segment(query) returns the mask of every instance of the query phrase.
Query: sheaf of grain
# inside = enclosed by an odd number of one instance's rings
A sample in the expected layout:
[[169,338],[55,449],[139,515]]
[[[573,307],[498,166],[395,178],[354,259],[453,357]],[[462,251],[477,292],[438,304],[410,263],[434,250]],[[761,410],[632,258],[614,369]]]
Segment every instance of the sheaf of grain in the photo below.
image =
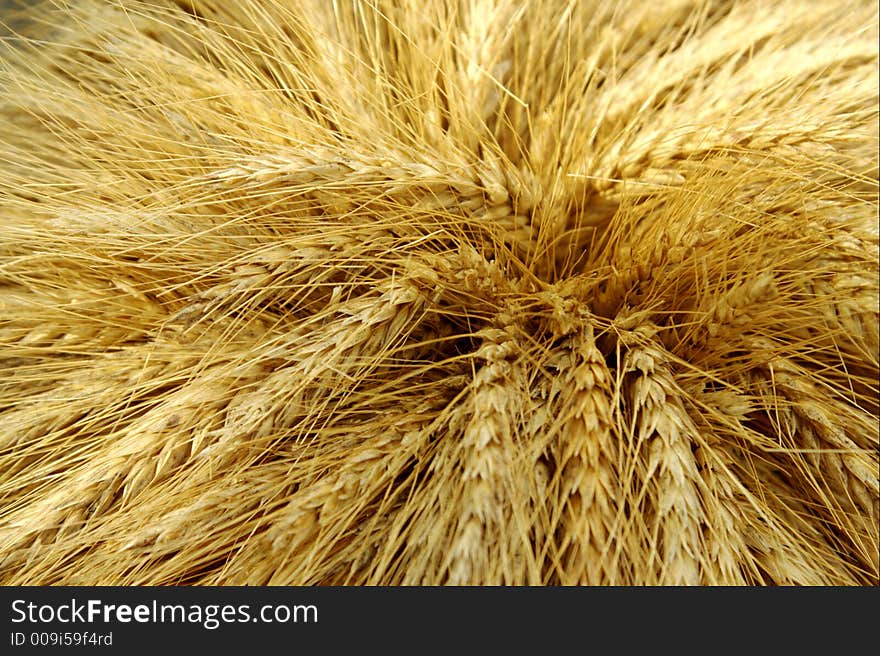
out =
[[876,585],[878,578],[880,356],[878,256],[878,7],[868,0],[671,0],[665,3],[480,0],[327,3],[320,0],[78,0],[42,3],[38,22],[0,40],[0,582],[12,585],[690,584]]

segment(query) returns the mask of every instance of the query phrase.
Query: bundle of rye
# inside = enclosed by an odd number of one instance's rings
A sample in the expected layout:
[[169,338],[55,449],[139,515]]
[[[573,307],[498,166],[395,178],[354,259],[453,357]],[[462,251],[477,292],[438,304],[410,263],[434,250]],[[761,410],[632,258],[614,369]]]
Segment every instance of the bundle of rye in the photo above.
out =
[[742,0],[339,0],[50,0],[28,14],[29,25],[0,44],[0,584],[878,584],[878,5],[870,0]]

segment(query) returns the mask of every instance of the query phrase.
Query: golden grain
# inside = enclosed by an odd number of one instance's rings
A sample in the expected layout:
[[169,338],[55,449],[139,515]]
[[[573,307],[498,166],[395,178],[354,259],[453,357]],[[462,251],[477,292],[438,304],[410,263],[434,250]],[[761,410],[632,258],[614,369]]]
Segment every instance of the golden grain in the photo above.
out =
[[0,584],[538,584],[877,585],[879,576],[880,258],[878,254],[878,10],[875,2],[679,0],[664,2],[445,0],[433,3],[174,0],[80,0],[46,4],[45,20],[0,46]]

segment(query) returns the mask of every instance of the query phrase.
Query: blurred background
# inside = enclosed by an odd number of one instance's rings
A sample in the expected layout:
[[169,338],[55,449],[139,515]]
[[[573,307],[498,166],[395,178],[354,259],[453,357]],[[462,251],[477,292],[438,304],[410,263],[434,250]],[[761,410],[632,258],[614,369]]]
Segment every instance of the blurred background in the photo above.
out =
[[0,0],[0,36],[7,36],[11,30],[16,31],[24,28],[28,25],[29,21],[34,15],[35,9],[35,5],[39,4],[43,0]]

